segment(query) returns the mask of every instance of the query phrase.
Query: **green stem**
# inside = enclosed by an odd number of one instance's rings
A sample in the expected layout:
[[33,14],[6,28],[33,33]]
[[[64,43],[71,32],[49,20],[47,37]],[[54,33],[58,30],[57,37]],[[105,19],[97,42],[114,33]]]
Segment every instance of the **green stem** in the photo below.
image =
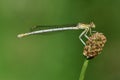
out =
[[79,80],[84,80],[85,73],[88,65],[89,60],[85,59],[84,63],[82,67],[82,69],[80,75]]

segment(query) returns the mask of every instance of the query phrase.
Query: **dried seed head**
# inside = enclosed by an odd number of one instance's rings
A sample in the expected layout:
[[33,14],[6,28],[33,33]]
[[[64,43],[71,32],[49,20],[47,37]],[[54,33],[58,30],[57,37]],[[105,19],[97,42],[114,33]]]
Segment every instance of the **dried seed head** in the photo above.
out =
[[101,33],[95,32],[97,33],[95,33],[91,36],[90,36],[88,41],[86,41],[86,46],[84,48],[83,55],[87,57],[89,59],[90,59],[98,55],[99,53],[100,55],[100,51],[101,53],[103,46],[104,48],[104,44],[105,44],[107,40],[105,36]]

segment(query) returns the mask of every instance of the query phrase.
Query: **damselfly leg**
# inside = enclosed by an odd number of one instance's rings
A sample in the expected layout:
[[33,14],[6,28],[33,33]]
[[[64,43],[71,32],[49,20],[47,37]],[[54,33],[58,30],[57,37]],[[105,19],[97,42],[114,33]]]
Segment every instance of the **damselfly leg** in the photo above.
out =
[[79,37],[80,41],[84,44],[82,45],[86,45],[87,44],[83,41],[82,36],[85,36],[88,40],[89,38],[87,35],[87,34],[89,30],[89,28],[86,28],[80,35]]

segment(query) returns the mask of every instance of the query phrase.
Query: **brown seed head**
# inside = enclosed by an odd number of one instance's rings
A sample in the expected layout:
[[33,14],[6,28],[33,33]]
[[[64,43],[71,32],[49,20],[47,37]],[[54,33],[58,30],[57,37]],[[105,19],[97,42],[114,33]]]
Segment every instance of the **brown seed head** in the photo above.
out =
[[90,36],[88,41],[86,41],[86,46],[84,48],[83,55],[87,57],[89,59],[94,57],[98,55],[99,53],[100,55],[100,51],[101,53],[103,46],[104,48],[104,44],[105,44],[107,40],[105,36],[101,33],[95,32],[97,33],[95,33],[91,36]]

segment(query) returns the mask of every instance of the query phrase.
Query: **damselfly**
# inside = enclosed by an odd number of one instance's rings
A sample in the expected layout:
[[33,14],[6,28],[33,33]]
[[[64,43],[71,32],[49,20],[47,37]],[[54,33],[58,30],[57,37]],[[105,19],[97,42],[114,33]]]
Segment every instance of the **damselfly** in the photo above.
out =
[[89,31],[91,35],[91,28],[95,28],[95,24],[92,22],[89,24],[78,23],[76,26],[65,27],[53,28],[49,29],[45,29],[34,31],[21,34],[20,34],[16,37],[20,38],[30,35],[43,33],[48,32],[58,31],[69,30],[77,30],[84,29],[84,30],[79,36],[79,38],[84,45],[86,45],[84,41],[82,39],[83,34],[88,40],[89,38],[87,35],[87,34]]

